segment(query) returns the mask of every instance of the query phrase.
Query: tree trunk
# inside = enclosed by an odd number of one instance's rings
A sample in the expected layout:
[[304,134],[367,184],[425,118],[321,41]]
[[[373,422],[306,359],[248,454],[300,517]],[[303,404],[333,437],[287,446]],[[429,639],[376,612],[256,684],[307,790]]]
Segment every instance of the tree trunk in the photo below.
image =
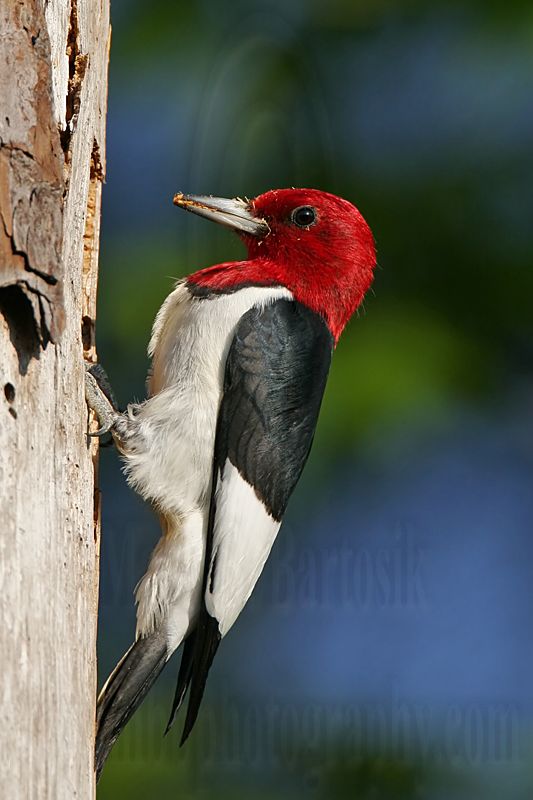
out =
[[0,797],[15,800],[83,800],[94,797],[93,765],[98,569],[98,503],[95,489],[96,445],[86,443],[87,410],[84,398],[84,356],[93,360],[100,202],[104,167],[106,90],[110,33],[108,0],[4,0],[0,4],[0,593]]

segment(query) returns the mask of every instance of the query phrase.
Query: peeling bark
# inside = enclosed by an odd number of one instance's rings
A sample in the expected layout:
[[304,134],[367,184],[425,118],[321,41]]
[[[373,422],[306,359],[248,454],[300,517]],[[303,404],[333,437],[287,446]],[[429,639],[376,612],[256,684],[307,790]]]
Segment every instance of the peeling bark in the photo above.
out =
[[29,0],[29,2],[11,2],[2,6],[0,21],[0,94],[1,102],[0,130],[0,289],[16,284],[32,305],[37,329],[43,345],[60,336],[64,323],[62,288],[62,204],[64,189],[64,169],[58,125],[54,114],[51,85],[50,39],[41,0]]
[[97,445],[87,445],[83,358],[95,360],[94,336],[101,192],[105,168],[105,117],[110,33],[108,0],[8,0],[0,5],[0,452],[0,666],[1,670],[0,797],[62,800],[94,796],[93,758],[98,570],[99,503],[95,483]]

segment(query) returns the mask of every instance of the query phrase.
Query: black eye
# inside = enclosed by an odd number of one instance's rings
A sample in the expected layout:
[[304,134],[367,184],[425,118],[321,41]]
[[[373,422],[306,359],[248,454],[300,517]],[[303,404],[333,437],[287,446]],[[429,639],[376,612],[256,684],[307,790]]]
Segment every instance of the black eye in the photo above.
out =
[[292,222],[299,227],[305,228],[309,227],[315,223],[317,217],[316,210],[310,206],[302,206],[293,210],[291,217]]

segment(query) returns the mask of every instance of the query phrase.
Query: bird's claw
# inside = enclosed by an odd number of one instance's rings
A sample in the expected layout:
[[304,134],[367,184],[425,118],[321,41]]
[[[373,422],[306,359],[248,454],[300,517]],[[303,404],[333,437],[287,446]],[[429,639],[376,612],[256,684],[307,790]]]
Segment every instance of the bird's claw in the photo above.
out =
[[99,430],[88,432],[89,437],[99,437],[113,430],[120,416],[120,415],[107,395],[101,387],[99,380],[99,373],[94,369],[100,365],[86,364],[85,381],[85,394],[87,405],[95,414],[100,425]]
[[113,425],[107,425],[101,427],[95,431],[88,431],[87,436],[91,438],[98,438],[108,433],[112,430]]

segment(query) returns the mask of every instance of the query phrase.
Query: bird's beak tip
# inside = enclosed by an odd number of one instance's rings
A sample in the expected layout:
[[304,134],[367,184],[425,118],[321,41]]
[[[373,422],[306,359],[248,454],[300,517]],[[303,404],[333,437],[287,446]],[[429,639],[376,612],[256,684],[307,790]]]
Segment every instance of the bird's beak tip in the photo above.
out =
[[185,208],[192,207],[202,207],[202,204],[193,198],[188,196],[181,192],[179,192],[174,195],[173,200],[173,204],[179,207]]

